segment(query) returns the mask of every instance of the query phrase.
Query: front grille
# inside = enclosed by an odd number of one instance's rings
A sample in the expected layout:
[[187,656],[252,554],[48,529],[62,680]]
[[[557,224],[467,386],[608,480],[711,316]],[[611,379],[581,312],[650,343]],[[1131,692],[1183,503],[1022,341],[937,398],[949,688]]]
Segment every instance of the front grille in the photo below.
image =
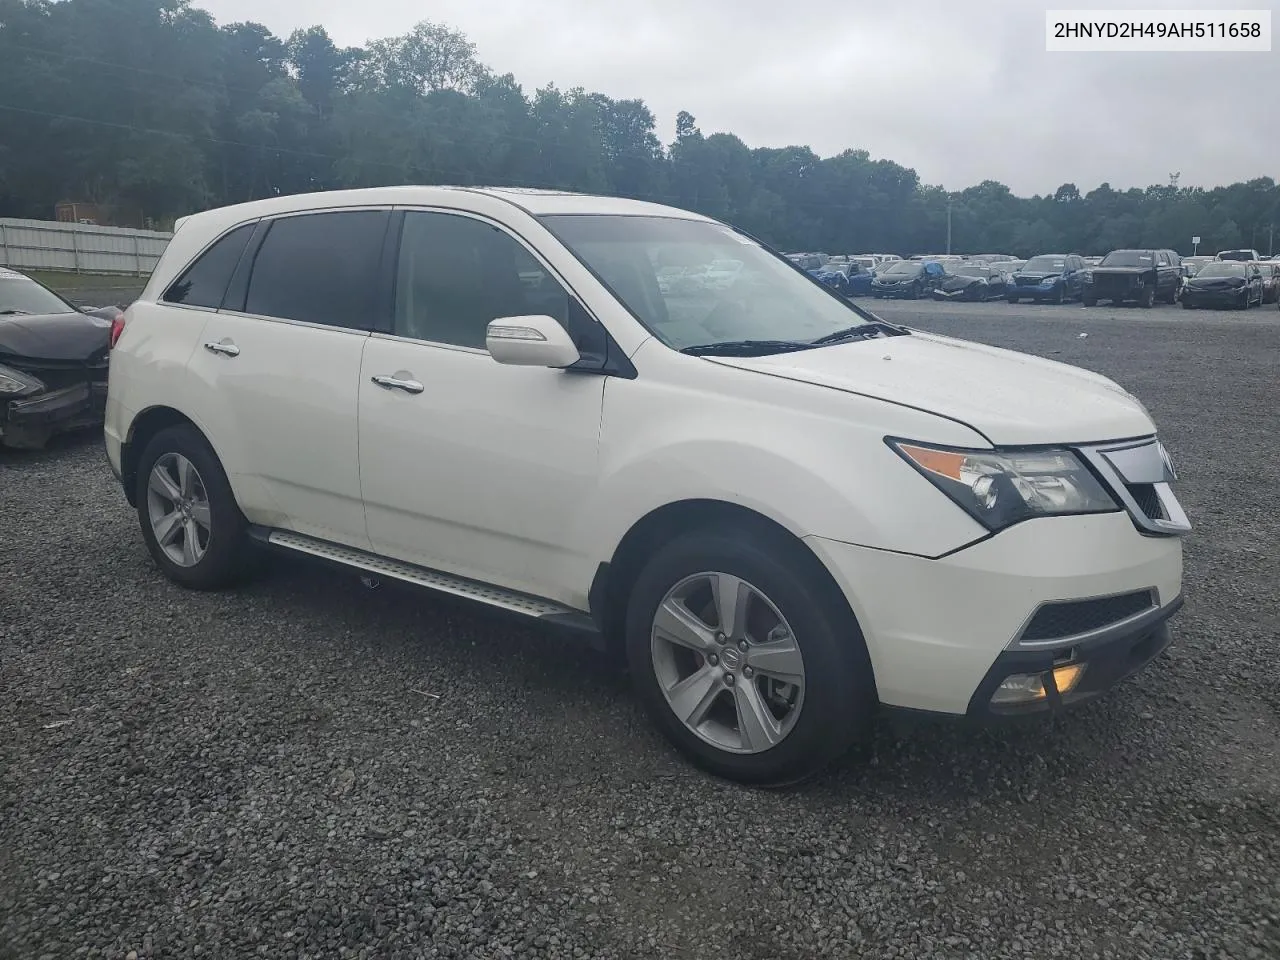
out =
[[1018,286],[1038,286],[1040,282],[1040,279],[1035,279],[1023,277],[1015,277],[1015,284]]
[[1162,508],[1157,494],[1153,484],[1130,484],[1125,487],[1144,514],[1150,519],[1156,520],[1167,519]]
[[1043,605],[1032,618],[1020,637],[1023,642],[1046,641],[1073,636],[1102,628],[1124,620],[1153,607],[1152,591],[1144,590],[1110,597],[1087,600],[1054,602]]

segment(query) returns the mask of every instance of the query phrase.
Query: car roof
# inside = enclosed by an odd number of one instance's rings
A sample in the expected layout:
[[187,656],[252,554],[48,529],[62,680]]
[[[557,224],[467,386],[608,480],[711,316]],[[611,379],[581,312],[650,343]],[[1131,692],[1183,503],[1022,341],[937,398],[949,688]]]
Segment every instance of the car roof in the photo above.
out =
[[439,185],[404,185],[306,193],[275,197],[212,209],[178,219],[174,230],[193,219],[240,222],[261,217],[311,210],[374,205],[416,205],[469,206],[463,197],[480,195],[505,201],[534,216],[558,214],[587,214],[657,216],[713,222],[709,218],[678,208],[646,201],[562,191],[527,188]]

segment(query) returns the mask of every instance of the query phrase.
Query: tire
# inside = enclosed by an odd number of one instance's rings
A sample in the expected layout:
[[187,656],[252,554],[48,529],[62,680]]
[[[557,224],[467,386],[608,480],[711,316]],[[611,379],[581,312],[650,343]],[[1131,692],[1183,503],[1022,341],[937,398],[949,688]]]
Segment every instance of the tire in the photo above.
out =
[[1009,304],[1017,304],[1021,298],[1014,296],[1008,296],[1005,298]]
[[1065,285],[1059,287],[1055,297],[1052,302],[1057,305],[1062,305],[1066,303]]
[[[868,731],[877,700],[869,657],[855,622],[814,558],[797,545],[753,532],[707,530],[691,532],[667,544],[649,559],[633,586],[626,617],[626,654],[636,690],[654,723],[681,753],[705,771],[736,782],[777,787],[806,779],[843,754]],[[760,632],[771,636],[779,627],[792,644],[803,680],[789,689],[793,712],[773,713],[761,688],[770,682],[763,669],[750,680],[747,671],[761,649]],[[744,646],[714,639],[719,621],[709,587],[711,577],[728,584],[745,583],[754,599],[745,607],[752,641]],[[654,626],[659,609],[687,591],[686,618],[700,624],[700,652],[665,638]],[[699,733],[678,717],[665,691],[696,678],[710,684],[696,701]],[[763,708],[773,724],[773,738],[758,734],[744,738],[737,707],[744,702]],[[729,667],[730,653],[738,663]],[[723,678],[733,672],[733,683]]]
[[[241,512],[220,462],[202,435],[192,426],[181,425],[160,430],[145,446],[138,463],[136,499],[139,522],[149,552],[167,578],[187,588],[212,591],[232,585],[256,572],[260,556],[247,536],[248,524]],[[157,530],[163,530],[157,518],[181,512],[176,525],[182,528],[176,539],[162,546]],[[190,479],[186,486],[188,507],[165,510],[179,502],[170,495],[181,493],[179,479],[185,473]],[[160,493],[163,484],[153,487],[152,476],[158,465],[173,485]],[[202,512],[208,521],[207,527],[198,520]],[[182,468],[184,460],[193,473]]]
[[1146,287],[1139,301],[1139,305],[1145,309],[1150,309],[1154,306],[1156,298],[1156,286],[1153,284]]
[[1193,309],[1193,305],[1184,298],[1181,302],[1184,309]]
[[1098,302],[1096,298],[1087,296],[1082,296],[1082,302],[1083,306],[1088,307],[1092,307],[1096,306]]

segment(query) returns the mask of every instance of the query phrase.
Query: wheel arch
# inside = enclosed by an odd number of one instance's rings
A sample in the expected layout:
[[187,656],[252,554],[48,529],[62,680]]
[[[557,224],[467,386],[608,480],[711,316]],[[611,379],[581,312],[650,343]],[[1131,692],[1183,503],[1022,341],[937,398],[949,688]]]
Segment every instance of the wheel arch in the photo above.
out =
[[652,510],[632,524],[619,541],[610,558],[598,564],[588,595],[591,615],[599,627],[609,655],[622,659],[626,610],[631,587],[649,557],[669,540],[696,530],[726,530],[748,533],[765,540],[790,554],[828,599],[856,642],[874,689],[874,671],[859,622],[843,591],[826,565],[802,538],[782,523],[749,507],[713,498],[695,498],[671,502]]
[[136,507],[137,466],[140,455],[152,438],[165,429],[180,425],[191,426],[218,456],[216,448],[207,435],[193,419],[175,408],[164,405],[155,405],[140,412],[130,424],[121,448],[121,480],[129,505]]

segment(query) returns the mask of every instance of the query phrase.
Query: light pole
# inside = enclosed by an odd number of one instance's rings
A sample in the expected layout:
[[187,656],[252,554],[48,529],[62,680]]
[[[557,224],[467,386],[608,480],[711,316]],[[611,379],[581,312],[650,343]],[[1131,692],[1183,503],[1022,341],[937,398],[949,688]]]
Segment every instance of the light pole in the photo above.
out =
[[949,197],[947,205],[947,228],[946,251],[947,256],[951,254],[952,238],[952,202]]

